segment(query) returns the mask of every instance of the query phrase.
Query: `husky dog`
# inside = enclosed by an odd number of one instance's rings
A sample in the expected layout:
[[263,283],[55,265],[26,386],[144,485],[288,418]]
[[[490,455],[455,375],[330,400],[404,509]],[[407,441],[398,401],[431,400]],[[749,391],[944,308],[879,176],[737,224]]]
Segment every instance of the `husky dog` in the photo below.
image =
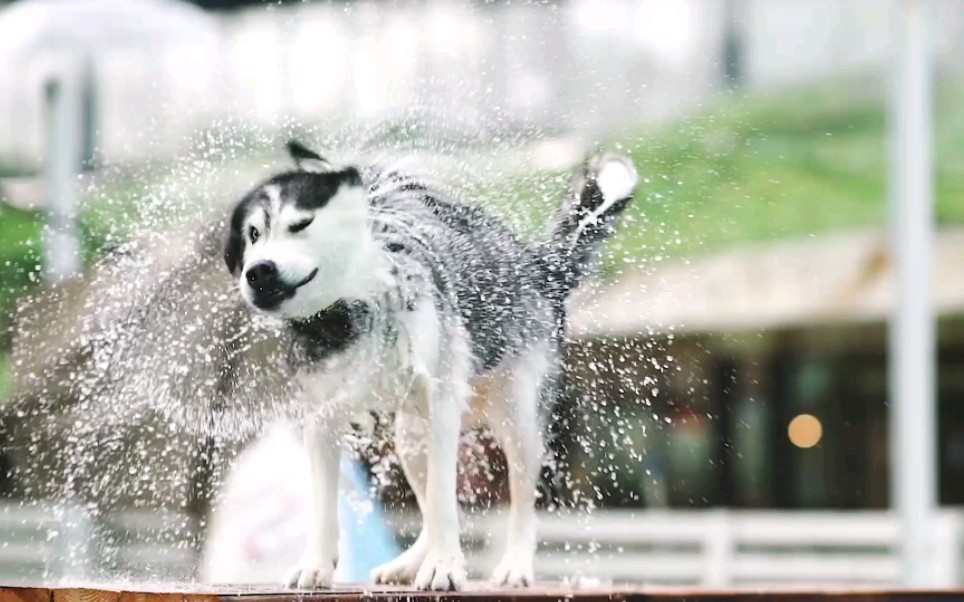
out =
[[532,585],[536,542],[536,489],[543,458],[545,424],[560,384],[568,297],[590,270],[594,256],[634,194],[639,177],[627,158],[598,155],[581,169],[545,240],[527,245],[481,208],[454,202],[422,180],[394,168],[337,166],[294,141],[288,148],[298,168],[272,177],[241,198],[231,217],[224,258],[246,302],[259,313],[282,320],[292,342],[287,356],[303,397],[305,442],[310,458],[313,512],[307,525],[307,548],[285,581],[291,588],[329,587],[338,558],[337,493],[341,439],[356,413],[395,412],[395,446],[423,517],[422,530],[412,547],[371,574],[376,583],[409,583],[422,590],[459,590],[466,580],[460,537],[456,488],[458,450],[463,414],[470,411],[488,424],[498,438],[507,459],[511,499],[506,550],[492,577],[496,586]]

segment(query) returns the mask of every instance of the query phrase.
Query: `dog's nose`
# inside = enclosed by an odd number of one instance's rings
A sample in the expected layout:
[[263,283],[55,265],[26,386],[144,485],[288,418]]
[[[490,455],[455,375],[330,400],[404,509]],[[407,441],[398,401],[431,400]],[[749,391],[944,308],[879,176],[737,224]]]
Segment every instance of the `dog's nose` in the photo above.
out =
[[248,283],[253,287],[261,290],[274,288],[278,281],[278,271],[274,262],[268,261],[259,261],[249,266],[245,274]]

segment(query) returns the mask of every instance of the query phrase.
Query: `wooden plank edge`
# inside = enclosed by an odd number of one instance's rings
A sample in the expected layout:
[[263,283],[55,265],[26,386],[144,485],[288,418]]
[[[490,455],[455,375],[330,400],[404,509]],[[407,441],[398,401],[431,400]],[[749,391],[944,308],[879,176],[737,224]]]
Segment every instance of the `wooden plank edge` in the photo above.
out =
[[742,602],[932,602],[964,599],[964,590],[836,589],[757,589],[707,590],[692,588],[639,587],[613,588],[573,588],[557,585],[549,585],[517,590],[491,589],[476,585],[463,592],[424,592],[403,588],[349,587],[320,591],[285,590],[266,586],[158,586],[125,584],[120,586],[60,587],[20,587],[0,586],[0,602]]

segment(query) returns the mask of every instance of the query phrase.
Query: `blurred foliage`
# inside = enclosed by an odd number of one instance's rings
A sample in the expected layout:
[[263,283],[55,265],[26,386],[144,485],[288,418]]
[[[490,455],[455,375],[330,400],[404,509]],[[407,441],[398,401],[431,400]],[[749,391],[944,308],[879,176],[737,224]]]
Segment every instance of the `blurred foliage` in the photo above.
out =
[[232,10],[246,8],[254,6],[267,7],[274,7],[289,3],[304,3],[305,0],[191,0],[192,3],[206,9],[221,10]]
[[[609,273],[632,263],[660,262],[663,258],[707,254],[747,243],[857,229],[886,227],[887,221],[887,168],[886,112],[880,86],[833,82],[824,86],[721,96],[718,101],[684,119],[659,125],[630,128],[602,146],[631,155],[643,182],[605,259]],[[937,217],[940,225],[964,222],[964,113],[964,88],[953,87],[939,94],[936,137],[937,187]],[[560,173],[554,178],[520,176],[483,190],[484,201],[525,234],[536,234],[535,224],[543,224],[567,186],[569,173]]]
[[7,372],[7,355],[3,353],[0,353],[0,401],[4,400],[7,396],[9,384],[9,380]]
[[[638,224],[621,230],[615,241],[620,253],[640,259],[709,253],[744,243],[888,225],[886,111],[878,85],[837,84],[765,94],[735,95],[722,99],[720,103],[685,120],[651,131],[630,132],[614,142],[631,154],[644,179],[636,202],[627,216]],[[935,141],[937,221],[940,226],[964,221],[964,88],[949,85],[937,95]]]
[[731,97],[720,106],[650,135],[634,135],[623,140],[645,179],[632,214],[644,227],[625,229],[618,238],[624,248],[642,250],[644,256],[714,251],[738,243],[801,235],[858,227],[885,225],[886,199],[884,108],[877,103],[838,92],[810,91],[778,98]]
[[[37,280],[38,267],[40,260],[40,247],[42,224],[37,214],[21,211],[0,205],[0,333],[5,333],[9,325],[9,317],[14,299],[28,290]],[[0,336],[0,343],[8,337]]]
[[[15,301],[18,296],[28,292],[41,281],[42,269],[42,253],[43,223],[41,214],[16,209],[0,204],[0,349],[4,348],[9,341],[8,333]],[[112,229],[108,220],[100,219],[99,214],[87,213],[81,217],[79,222],[84,262],[88,264],[100,256],[109,245]]]

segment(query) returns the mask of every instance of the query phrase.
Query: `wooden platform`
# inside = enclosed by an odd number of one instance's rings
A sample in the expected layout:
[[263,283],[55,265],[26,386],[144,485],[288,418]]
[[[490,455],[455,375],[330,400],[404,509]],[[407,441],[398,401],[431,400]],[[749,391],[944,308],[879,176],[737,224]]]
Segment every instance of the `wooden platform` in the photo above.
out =
[[964,590],[942,591],[860,590],[742,590],[720,591],[667,588],[620,588],[576,589],[558,585],[548,585],[522,590],[493,590],[481,584],[471,586],[467,591],[456,593],[421,592],[396,588],[343,587],[322,591],[288,591],[271,587],[231,586],[218,587],[162,585],[140,586],[120,584],[116,586],[50,587],[0,587],[0,602],[301,602],[591,602],[774,602],[779,601],[802,602],[915,602],[964,600]]

